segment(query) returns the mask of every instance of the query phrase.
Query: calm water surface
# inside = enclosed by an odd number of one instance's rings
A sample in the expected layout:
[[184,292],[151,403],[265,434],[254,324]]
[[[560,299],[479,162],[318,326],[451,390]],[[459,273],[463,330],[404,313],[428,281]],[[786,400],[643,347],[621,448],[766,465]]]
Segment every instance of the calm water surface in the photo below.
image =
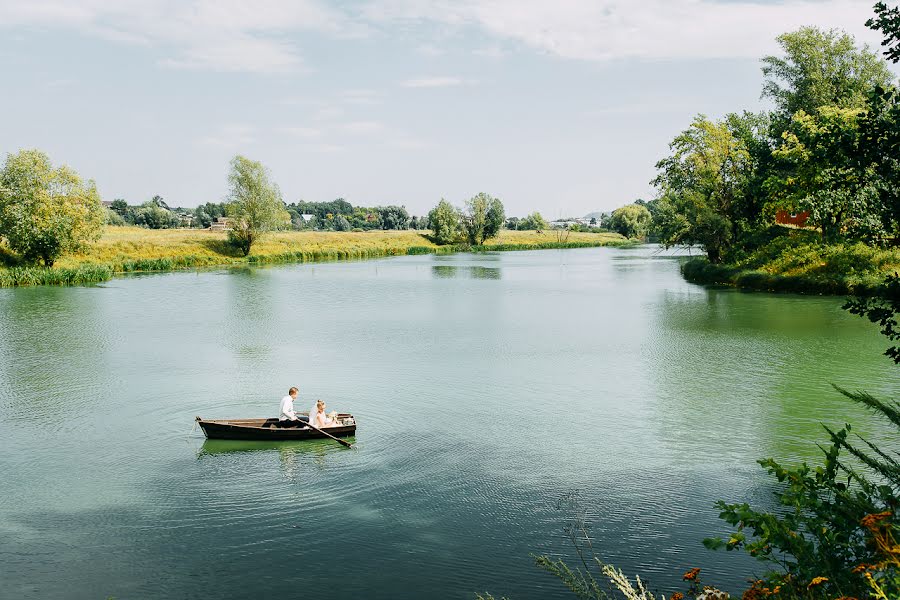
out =
[[[824,439],[820,424],[840,425],[850,419],[863,433],[878,434],[878,424],[837,395],[828,384],[895,395],[900,384],[875,327],[840,310],[841,299],[741,293],[689,285],[678,275],[678,262],[649,247],[394,258],[383,260],[122,278],[97,287],[0,290],[0,598],[142,599],[275,597],[394,598],[471,598],[477,590],[521,599],[569,597],[557,581],[533,567],[529,553],[573,556],[562,530],[570,514],[557,508],[560,498],[577,490],[599,554],[668,594],[688,567],[701,566],[708,580],[736,592],[758,566],[739,554],[706,552],[700,540],[724,530],[712,505],[715,499],[769,501],[770,484],[754,460],[768,455],[790,460],[816,458],[814,443]],[[214,443],[191,431],[195,414],[210,418],[276,416],[279,400],[291,385],[299,385],[304,410],[316,398],[359,417],[358,451],[328,443]]]

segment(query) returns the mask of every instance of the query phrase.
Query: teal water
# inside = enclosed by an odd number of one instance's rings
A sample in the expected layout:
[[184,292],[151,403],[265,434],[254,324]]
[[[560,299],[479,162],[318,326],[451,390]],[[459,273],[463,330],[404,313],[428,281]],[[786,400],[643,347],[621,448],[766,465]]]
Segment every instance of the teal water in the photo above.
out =
[[[701,538],[724,531],[712,502],[719,498],[769,503],[770,483],[754,460],[771,455],[788,461],[816,458],[822,423],[839,426],[849,419],[860,431],[877,437],[880,426],[833,391],[829,384],[895,396],[900,384],[896,369],[881,353],[887,345],[873,326],[840,310],[841,299],[747,293],[689,285],[678,276],[678,261],[647,247],[435,256],[132,277],[89,288],[0,289],[0,598],[285,598],[472,598],[478,590],[517,599],[570,597],[559,583],[533,566],[530,552],[574,558],[563,529],[570,516],[559,500],[576,491],[600,556],[669,594],[689,567],[701,567],[706,580],[736,592],[759,567],[742,555],[706,551]],[[267,444],[204,441],[192,418],[276,416],[279,400],[291,385],[300,386],[301,409],[317,398],[358,417],[357,451],[329,442]]]

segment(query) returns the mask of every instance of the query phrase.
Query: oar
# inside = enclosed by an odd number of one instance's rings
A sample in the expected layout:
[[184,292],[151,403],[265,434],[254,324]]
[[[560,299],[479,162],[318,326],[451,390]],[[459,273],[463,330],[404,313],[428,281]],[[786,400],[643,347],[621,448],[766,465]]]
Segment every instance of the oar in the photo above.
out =
[[313,430],[331,439],[340,443],[348,448],[354,447],[348,442],[330,434],[314,426],[310,422],[306,425]]

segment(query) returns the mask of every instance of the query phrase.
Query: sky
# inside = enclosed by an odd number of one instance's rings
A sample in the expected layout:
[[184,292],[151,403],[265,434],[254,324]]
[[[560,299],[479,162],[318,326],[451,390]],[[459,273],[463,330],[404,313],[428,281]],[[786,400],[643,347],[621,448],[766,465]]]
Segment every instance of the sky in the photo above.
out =
[[778,53],[776,35],[807,25],[844,29],[877,51],[881,36],[863,26],[875,1],[551,0],[364,0],[338,3],[315,0],[0,0],[0,156],[26,148],[41,148],[57,164],[67,164],[96,182],[104,200],[120,198],[137,205],[159,194],[172,206],[190,207],[226,199],[228,162],[237,153],[266,164],[287,202],[332,200],[341,196],[356,206],[405,205],[412,215],[423,215],[443,197],[457,205],[481,191],[502,199],[510,216],[539,211],[549,219],[610,210],[639,198],[653,198],[654,164],[666,155],[668,142],[700,112],[716,119],[729,112],[762,109],[760,57]]

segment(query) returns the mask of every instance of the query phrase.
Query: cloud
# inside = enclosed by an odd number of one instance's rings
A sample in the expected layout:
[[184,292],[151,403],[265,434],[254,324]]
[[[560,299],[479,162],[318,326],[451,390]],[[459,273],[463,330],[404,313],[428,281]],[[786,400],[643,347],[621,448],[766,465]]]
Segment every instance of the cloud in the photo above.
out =
[[439,77],[430,77],[413,79],[402,82],[402,87],[415,88],[434,88],[451,87],[471,84],[473,81],[455,77],[437,76]]
[[252,144],[256,141],[256,137],[257,129],[251,125],[241,124],[228,124],[221,127],[216,133],[201,138],[197,141],[200,145],[212,147],[230,151],[242,148]]
[[260,0],[250,3],[233,0],[193,0],[182,2],[166,0],[121,0],[114,2],[99,0],[66,1],[62,0],[13,1],[0,3],[0,27],[32,26],[73,30],[117,42],[147,45],[158,48],[164,56],[158,63],[165,67],[227,71],[280,72],[297,70],[302,64],[301,56],[291,40],[291,34],[304,31],[326,32],[336,35],[357,35],[359,30],[345,15],[313,0]]
[[472,54],[478,56],[496,60],[502,59],[510,53],[499,46],[496,45],[472,50]]
[[[594,61],[625,59],[673,60],[717,58],[756,58],[778,50],[774,39],[778,34],[806,25],[843,28],[876,47],[881,37],[863,26],[872,13],[871,0],[647,0],[450,0],[363,0],[340,7],[325,0],[171,0],[1,0],[0,5],[0,29],[36,27],[70,30],[118,43],[147,45],[159,53],[159,65],[170,68],[269,73],[290,72],[305,68],[298,44],[301,34],[313,32],[341,39],[364,37],[377,30],[383,35],[406,38],[415,50],[429,54],[454,46],[448,42],[435,45],[433,39],[422,44],[421,31],[472,44],[468,32],[475,29],[486,37],[468,50],[482,57],[525,48],[564,58]],[[406,82],[407,87],[444,87],[466,83],[456,77],[433,77]]]
[[283,127],[280,131],[284,132],[296,137],[307,139],[322,137],[322,129],[308,127]]
[[349,104],[364,105],[370,105],[379,103],[381,100],[382,94],[376,90],[366,89],[351,89],[340,93],[340,100],[345,103]]
[[385,130],[384,124],[376,121],[356,121],[346,123],[340,126],[342,131],[353,134],[371,134],[380,132]]
[[515,42],[539,51],[565,58],[596,61],[633,58],[651,59],[757,58],[778,49],[774,39],[778,34],[807,25],[844,28],[864,42],[877,43],[879,36],[864,27],[865,20],[873,14],[869,0],[783,0],[774,2],[693,0],[560,0],[551,3],[544,0],[374,0],[363,11],[368,19],[385,23],[404,21],[437,23],[446,26],[478,28],[494,37]]

